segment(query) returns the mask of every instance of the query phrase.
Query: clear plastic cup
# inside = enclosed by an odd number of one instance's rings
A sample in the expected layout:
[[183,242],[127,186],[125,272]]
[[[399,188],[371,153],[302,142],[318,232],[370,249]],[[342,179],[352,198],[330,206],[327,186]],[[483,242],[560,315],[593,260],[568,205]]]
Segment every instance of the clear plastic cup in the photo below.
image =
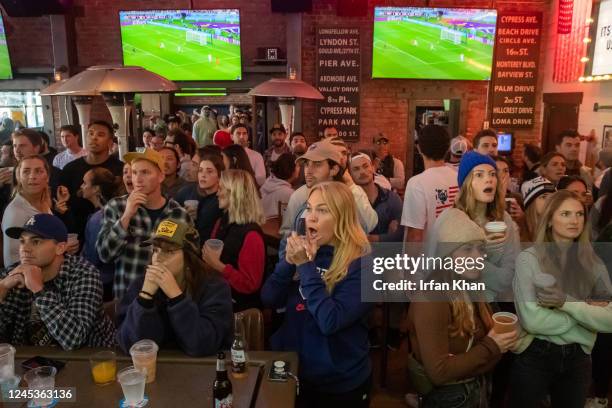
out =
[[125,400],[123,406],[136,407],[140,407],[145,405],[145,398],[144,394],[147,375],[146,370],[137,368],[133,366],[129,366],[119,371],[117,375],[117,379],[120,384],[121,385]]
[[[57,368],[50,366],[42,366],[28,371],[24,376],[25,381],[28,383],[28,389],[33,392],[34,397],[31,402],[36,407],[49,405],[54,402],[52,398],[46,398],[55,387],[55,376],[57,372]],[[42,393],[39,391],[46,391]]]
[[138,369],[144,369],[146,373],[146,384],[155,381],[156,373],[156,365],[157,353],[159,349],[158,345],[153,340],[143,339],[132,345],[130,352],[134,366]]
[[0,378],[0,389],[3,400],[8,401],[11,396],[10,391],[14,391],[18,389],[21,380],[21,376],[12,376],[14,377]]
[[93,354],[90,358],[91,370],[93,379],[96,385],[107,385],[114,382],[116,379],[117,366],[116,365],[116,354],[112,351],[103,351]]
[[493,314],[492,318],[494,323],[494,331],[499,334],[506,333],[510,332],[518,328],[518,319],[517,315],[509,312],[498,312]]
[[186,200],[184,203],[184,207],[188,213],[193,219],[197,218],[197,214],[198,210],[199,202],[198,200]]
[[0,346],[0,379],[13,377],[15,373],[14,364],[15,348],[11,345],[7,343],[2,343]]
[[534,276],[533,281],[535,286],[541,289],[543,289],[551,287],[555,285],[556,283],[556,278],[553,276],[547,273],[536,273]]
[[205,246],[209,248],[213,251],[218,252],[222,251],[224,244],[225,243],[221,240],[217,239],[209,239],[205,241]]

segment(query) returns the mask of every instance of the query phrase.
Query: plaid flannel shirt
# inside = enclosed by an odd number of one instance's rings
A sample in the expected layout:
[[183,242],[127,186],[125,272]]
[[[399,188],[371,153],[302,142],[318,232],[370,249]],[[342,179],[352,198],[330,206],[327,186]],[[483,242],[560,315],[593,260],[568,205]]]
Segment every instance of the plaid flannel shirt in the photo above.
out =
[[[90,262],[78,256],[66,255],[58,274],[53,280],[44,283],[44,289],[35,295],[26,288],[12,288],[5,299],[0,305],[0,342],[7,341],[14,345],[28,344],[27,325],[31,315],[33,302],[37,308],[41,319],[51,337],[65,350],[73,350],[84,346],[95,347],[113,347],[115,343],[115,328],[109,317],[103,312],[103,290],[99,272]],[[9,271],[3,270],[1,278],[7,275]]]
[[146,209],[139,207],[136,213],[130,220],[127,231],[123,229],[120,220],[125,210],[128,195],[111,199],[104,208],[102,226],[96,243],[96,247],[101,261],[107,263],[115,262],[115,270],[113,290],[115,298],[121,299],[132,281],[145,273],[146,267],[150,262],[152,251],[151,247],[142,247],[141,243],[151,238],[161,220],[169,218],[193,225],[192,221],[185,209],[172,199],[168,199],[161,216],[153,226]]

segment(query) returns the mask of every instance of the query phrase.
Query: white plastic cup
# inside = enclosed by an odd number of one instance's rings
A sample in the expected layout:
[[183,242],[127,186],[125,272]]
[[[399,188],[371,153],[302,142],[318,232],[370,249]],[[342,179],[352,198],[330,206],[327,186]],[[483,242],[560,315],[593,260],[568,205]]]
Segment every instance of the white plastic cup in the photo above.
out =
[[217,239],[209,239],[205,241],[205,246],[209,248],[211,250],[217,252],[221,252],[225,243],[221,240]]
[[486,232],[491,233],[503,233],[507,230],[507,226],[505,222],[501,221],[493,221],[491,222],[487,222],[484,227]]
[[15,372],[14,368],[14,364],[15,348],[11,345],[7,343],[2,343],[0,346],[0,379],[10,378],[14,377]]
[[76,242],[77,244],[78,242],[78,234],[76,233],[68,233],[67,236],[67,242],[69,245]]
[[551,287],[555,285],[556,283],[556,278],[553,276],[547,273],[536,273],[534,276],[533,281],[535,286],[541,289],[543,289]]

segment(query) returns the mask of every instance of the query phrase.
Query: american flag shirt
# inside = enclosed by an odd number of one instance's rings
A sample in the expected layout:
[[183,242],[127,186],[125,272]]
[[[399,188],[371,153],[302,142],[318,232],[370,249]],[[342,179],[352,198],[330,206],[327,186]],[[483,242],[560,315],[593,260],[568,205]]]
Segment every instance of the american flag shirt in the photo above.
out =
[[[26,288],[12,288],[0,306],[0,342],[8,342],[14,345],[58,345],[65,350],[71,350],[83,347],[113,347],[115,343],[115,328],[109,317],[103,312],[103,290],[99,272],[92,264],[80,256],[66,255],[57,276],[44,284],[43,290],[35,294]],[[5,277],[11,271],[3,269],[0,273],[0,279]],[[31,330],[33,316],[37,322],[34,334]]]

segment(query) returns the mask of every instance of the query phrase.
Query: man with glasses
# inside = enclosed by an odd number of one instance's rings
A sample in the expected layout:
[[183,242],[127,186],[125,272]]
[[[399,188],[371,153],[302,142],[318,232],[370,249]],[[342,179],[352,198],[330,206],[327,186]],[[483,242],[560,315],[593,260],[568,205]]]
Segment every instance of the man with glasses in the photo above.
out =
[[400,190],[405,187],[405,172],[403,163],[398,159],[392,156],[389,150],[389,140],[383,133],[379,133],[374,138],[375,149],[376,157],[379,162],[377,172],[388,179],[393,189]]

